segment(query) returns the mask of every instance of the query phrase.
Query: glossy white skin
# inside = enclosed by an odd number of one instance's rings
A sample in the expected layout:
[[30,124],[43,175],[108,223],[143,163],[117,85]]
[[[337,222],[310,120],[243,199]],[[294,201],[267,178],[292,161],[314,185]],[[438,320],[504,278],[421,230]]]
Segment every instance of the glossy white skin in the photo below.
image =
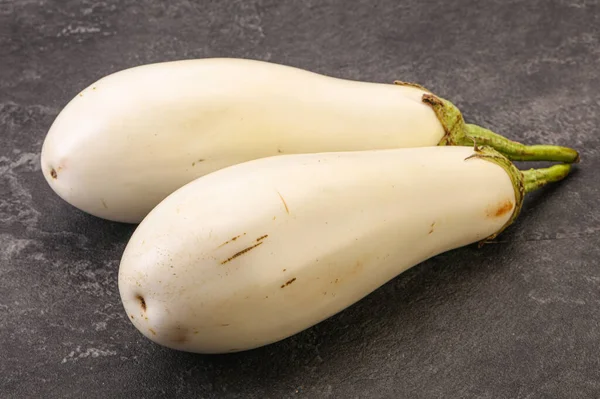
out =
[[198,179],[176,191],[156,207],[138,227],[127,246],[120,265],[119,288],[124,307],[130,320],[148,338],[164,346],[191,352],[216,353],[246,350],[281,340],[314,325],[353,304],[405,270],[439,253],[484,239],[502,228],[514,212],[515,197],[512,183],[506,171],[495,163],[480,159],[464,160],[474,152],[468,147],[433,147],[427,148],[280,156],[257,160],[224,169]]
[[201,59],[145,65],[109,75],[86,88],[67,105],[50,128],[42,149],[41,166],[46,179],[55,192],[70,204],[93,215],[115,221],[137,223],[159,202],[176,189],[200,176],[227,166],[254,159],[281,154],[429,146],[438,144],[445,132],[430,107],[421,102],[422,90],[411,87],[344,80],[321,75],[296,68],[258,61],[235,59]]

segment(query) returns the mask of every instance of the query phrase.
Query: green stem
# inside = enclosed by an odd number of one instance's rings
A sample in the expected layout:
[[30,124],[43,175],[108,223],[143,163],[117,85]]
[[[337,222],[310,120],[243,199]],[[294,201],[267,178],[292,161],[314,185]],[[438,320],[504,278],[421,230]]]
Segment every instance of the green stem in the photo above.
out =
[[479,145],[486,145],[492,147],[506,156],[513,161],[547,161],[558,162],[575,163],[579,162],[579,155],[576,150],[566,147],[551,145],[526,145],[508,139],[485,128],[472,124],[466,124],[466,135],[474,140]]
[[566,147],[551,145],[526,145],[508,139],[485,128],[472,124],[466,124],[459,109],[449,101],[435,95],[419,85],[411,83],[396,81],[395,84],[416,87],[426,91],[422,96],[422,101],[431,107],[444,129],[445,135],[437,145],[478,146],[489,146],[502,154],[512,161],[543,161],[573,163],[579,162],[579,155],[576,150]]
[[547,168],[535,169],[531,169],[526,171],[522,171],[524,184],[524,190],[525,194],[536,190],[548,184],[562,180],[568,175],[571,169],[571,164],[558,164]]

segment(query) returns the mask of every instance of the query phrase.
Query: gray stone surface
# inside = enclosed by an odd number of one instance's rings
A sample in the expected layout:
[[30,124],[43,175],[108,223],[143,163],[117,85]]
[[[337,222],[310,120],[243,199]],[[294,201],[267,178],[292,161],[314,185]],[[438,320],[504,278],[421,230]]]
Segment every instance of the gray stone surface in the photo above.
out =
[[[600,398],[600,172],[600,72],[600,2],[595,0],[427,1],[266,0],[258,1],[100,1],[0,0],[0,398],[206,397],[469,398]],[[572,145],[581,151],[583,161],[570,179],[530,197],[518,222],[498,238],[496,243],[479,249],[473,246],[443,254],[406,272],[349,309],[315,327],[282,342],[249,352],[224,356],[193,355],[161,348],[139,335],[122,310],[116,282],[119,258],[134,227],[103,221],[77,211],[54,195],[40,173],[39,156],[44,135],[61,108],[82,88],[102,76],[130,66],[159,61],[212,56],[249,57],[292,65],[339,77],[384,82],[399,79],[418,82],[455,102],[469,119],[518,140]]]

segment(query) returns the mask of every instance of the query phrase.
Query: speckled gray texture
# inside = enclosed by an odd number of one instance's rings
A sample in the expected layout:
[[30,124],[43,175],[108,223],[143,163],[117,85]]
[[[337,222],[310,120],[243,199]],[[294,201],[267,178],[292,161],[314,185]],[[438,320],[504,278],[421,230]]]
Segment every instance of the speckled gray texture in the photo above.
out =
[[[428,1],[183,1],[98,1],[2,0],[0,8],[0,398],[206,397],[467,398],[600,398],[600,129],[600,2],[592,0]],[[293,65],[335,76],[379,82],[415,81],[454,101],[470,120],[522,141],[567,144],[581,150],[582,162],[570,179],[529,197],[519,221],[497,239],[497,243],[478,249],[473,246],[443,254],[408,271],[346,311],[288,340],[255,351],[225,356],[202,356],[171,351],[150,343],[135,330],[122,310],[116,283],[119,258],[133,228],[87,216],[60,200],[45,183],[38,166],[42,141],[52,121],[71,97],[94,80],[123,68],[151,62],[211,56],[248,57]]]

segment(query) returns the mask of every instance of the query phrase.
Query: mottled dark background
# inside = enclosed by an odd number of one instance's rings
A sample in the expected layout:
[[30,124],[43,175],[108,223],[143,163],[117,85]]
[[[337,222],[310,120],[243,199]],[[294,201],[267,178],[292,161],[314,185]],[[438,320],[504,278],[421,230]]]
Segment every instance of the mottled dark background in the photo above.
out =
[[[409,398],[600,398],[600,156],[600,0],[396,1],[278,1],[272,0],[232,1],[102,1],[0,0],[0,398],[206,397]],[[454,101],[469,119],[520,141],[571,145],[581,151],[582,161],[572,178],[529,198],[520,219],[493,244],[479,249],[473,246],[443,254],[406,272],[348,310],[292,338],[259,350],[226,356],[200,356],[164,349],[143,338],[125,318],[116,286],[119,257],[134,227],[103,221],[77,211],[54,195],[43,179],[38,162],[44,135],[61,109],[79,90],[101,77],[121,69],[150,62],[213,56],[247,57],[288,64],[339,77],[381,82],[413,80]]]

